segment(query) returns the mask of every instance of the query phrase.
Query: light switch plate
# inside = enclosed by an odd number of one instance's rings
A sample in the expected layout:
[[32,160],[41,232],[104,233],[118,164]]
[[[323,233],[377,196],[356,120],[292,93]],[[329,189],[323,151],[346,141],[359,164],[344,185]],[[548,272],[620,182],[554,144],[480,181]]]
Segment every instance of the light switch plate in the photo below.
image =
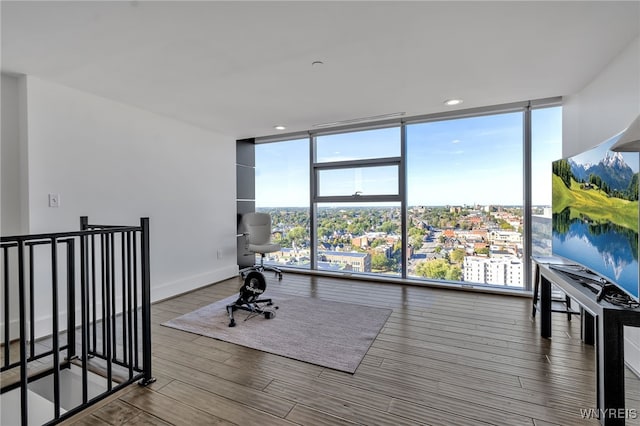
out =
[[60,195],[58,194],[51,193],[48,195],[49,203],[49,207],[51,207],[56,208],[60,206]]

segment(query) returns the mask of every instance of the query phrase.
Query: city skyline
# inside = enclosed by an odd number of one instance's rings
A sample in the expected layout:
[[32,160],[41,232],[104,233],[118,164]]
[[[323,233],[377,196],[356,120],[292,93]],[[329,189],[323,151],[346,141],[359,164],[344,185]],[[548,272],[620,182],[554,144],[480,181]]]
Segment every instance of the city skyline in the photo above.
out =
[[[365,205],[358,208],[341,207],[327,210],[319,209],[316,227],[315,242],[311,241],[312,235],[309,229],[309,217],[307,208],[260,208],[272,216],[272,221],[278,225],[274,230],[274,241],[281,245],[281,250],[267,258],[265,262],[308,269],[314,252],[317,260],[317,269],[395,275],[401,274],[406,265],[407,277],[435,279],[473,283],[522,287],[522,219],[521,208],[462,210],[455,208],[425,208],[409,209],[407,233],[399,234],[401,217],[396,206],[383,208]],[[405,249],[401,243],[404,239],[408,241]]]

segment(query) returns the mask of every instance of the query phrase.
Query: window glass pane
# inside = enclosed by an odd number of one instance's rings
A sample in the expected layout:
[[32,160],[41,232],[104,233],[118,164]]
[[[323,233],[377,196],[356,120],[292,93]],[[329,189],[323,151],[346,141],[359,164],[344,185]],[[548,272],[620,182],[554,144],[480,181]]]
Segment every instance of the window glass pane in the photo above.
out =
[[327,162],[343,161],[376,158],[399,157],[401,152],[400,145],[401,147],[400,127],[393,127],[391,128],[379,129],[322,136],[316,137],[316,162],[320,163]]
[[[406,179],[407,191],[407,235],[401,235],[401,206],[399,202],[343,202],[321,203],[317,204],[317,252],[318,269],[354,273],[400,276],[406,258],[408,278],[462,282],[524,288],[523,246],[523,113],[518,112],[407,125]],[[274,239],[282,245],[283,250],[270,256],[266,262],[309,269],[311,258],[309,188],[309,140],[299,140],[256,145],[256,209],[272,214]],[[367,159],[400,157],[400,127],[316,137],[317,163],[366,160],[361,164],[346,164],[336,168],[318,168],[316,194],[321,197],[378,196],[399,195],[399,164],[379,164],[368,166]],[[550,255],[550,163],[561,157],[561,106],[532,110],[532,255]],[[402,237],[407,239],[408,252],[402,255]]]
[[318,196],[349,196],[358,194],[363,196],[376,195],[395,195],[399,194],[399,180],[398,166],[380,166],[376,167],[364,167],[341,169],[327,169],[318,171]]
[[532,110],[532,226],[532,256],[551,256],[552,221],[551,210],[552,195],[551,190],[552,185],[551,180],[552,175],[550,163],[562,157],[562,107],[557,107]]
[[333,204],[319,203],[317,214],[317,228],[318,244],[317,257],[319,270],[325,270],[356,273],[369,273],[398,276],[401,270],[401,249],[402,245],[401,230],[400,203],[365,203]]
[[[270,214],[272,219],[272,242],[277,243],[281,245],[281,250],[277,252],[267,254],[263,263],[278,266],[285,266],[295,268],[299,268],[310,269],[310,220],[309,209],[305,207],[263,207],[256,210]],[[260,264],[260,256],[256,254],[256,263]]]
[[522,237],[523,215],[523,114],[519,112],[411,125],[407,126],[407,165],[408,219],[408,273],[410,277],[523,287],[523,244]]
[[255,145],[255,198],[257,207],[309,207],[309,178],[310,174],[309,161],[309,143],[307,139],[261,144]]
[[[255,181],[256,191],[255,196],[256,210],[270,214],[272,219],[272,241],[280,244],[282,249],[278,252],[268,254],[264,264],[283,265],[290,267],[310,268],[309,252],[310,238],[309,178],[310,174],[309,155],[309,143],[307,139],[298,140],[272,143],[258,144],[255,148]],[[261,261],[257,255],[256,262]]]

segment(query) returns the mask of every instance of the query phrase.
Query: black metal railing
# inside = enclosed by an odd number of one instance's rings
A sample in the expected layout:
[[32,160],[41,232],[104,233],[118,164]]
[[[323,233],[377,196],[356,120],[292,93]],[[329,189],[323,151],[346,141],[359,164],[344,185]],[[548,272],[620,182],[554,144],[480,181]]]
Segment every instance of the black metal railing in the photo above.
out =
[[[154,381],[151,374],[151,351],[149,241],[149,218],[141,218],[139,226],[89,225],[87,217],[80,217],[80,231],[8,237],[0,237],[2,277],[2,352],[0,370],[2,381],[1,394],[17,390],[20,395],[20,423],[25,426],[29,420],[28,385],[36,388],[36,381],[47,378],[51,381],[49,398],[53,406],[52,418],[46,424],[55,424],[133,382],[146,385]],[[69,397],[75,390],[65,388],[62,371],[72,369],[81,377],[82,389],[77,397]],[[99,382],[92,378],[97,375]]]

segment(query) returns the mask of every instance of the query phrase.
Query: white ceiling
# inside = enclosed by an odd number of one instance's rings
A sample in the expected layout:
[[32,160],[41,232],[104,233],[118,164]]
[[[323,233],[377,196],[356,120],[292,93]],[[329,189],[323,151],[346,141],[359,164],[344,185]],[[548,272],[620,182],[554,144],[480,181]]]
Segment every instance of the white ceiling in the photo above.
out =
[[[549,1],[393,2],[364,1],[346,2],[200,1],[22,2],[1,1],[2,72],[32,75],[174,118],[238,138],[277,134],[274,125],[285,124],[288,132],[306,130],[317,124],[404,111],[409,117],[447,110],[442,101],[454,97],[464,98],[463,108],[572,94],[580,90],[640,33],[640,2]],[[323,61],[325,65],[312,67],[315,60]]]

